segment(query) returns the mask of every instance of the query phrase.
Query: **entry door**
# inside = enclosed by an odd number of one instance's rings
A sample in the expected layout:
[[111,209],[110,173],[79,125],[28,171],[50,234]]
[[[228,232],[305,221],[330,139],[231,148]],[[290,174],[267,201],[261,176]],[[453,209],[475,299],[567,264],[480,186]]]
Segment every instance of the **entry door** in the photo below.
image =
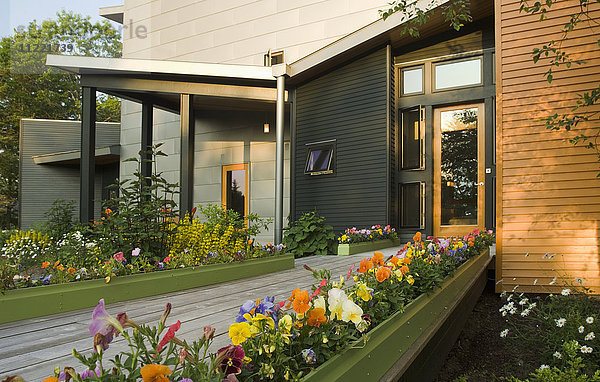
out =
[[434,109],[434,235],[439,237],[452,235],[457,236],[462,236],[477,228],[483,229],[485,218],[485,170],[484,103],[438,108]]

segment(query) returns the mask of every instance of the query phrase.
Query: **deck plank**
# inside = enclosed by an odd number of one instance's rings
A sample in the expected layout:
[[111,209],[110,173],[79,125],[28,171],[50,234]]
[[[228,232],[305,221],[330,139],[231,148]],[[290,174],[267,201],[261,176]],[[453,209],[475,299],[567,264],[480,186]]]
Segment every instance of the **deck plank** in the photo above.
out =
[[[231,343],[227,334],[228,327],[237,315],[239,308],[245,301],[274,295],[277,302],[288,297],[294,288],[308,289],[316,282],[311,273],[302,268],[305,264],[316,270],[324,268],[330,269],[334,280],[346,274],[351,264],[357,264],[365,256],[371,256],[371,252],[349,256],[315,256],[296,260],[294,269],[177,292],[111,304],[105,307],[112,316],[124,310],[136,322],[143,324],[155,323],[159,320],[166,303],[171,302],[173,307],[169,322],[180,320],[182,324],[177,337],[188,341],[192,341],[202,335],[204,326],[210,325],[216,329],[215,338],[210,348],[214,351]],[[85,354],[91,353],[91,340],[88,328],[92,308],[57,314],[0,325],[0,378],[9,375],[19,374],[27,381],[39,381],[52,374],[56,366],[79,366],[70,351],[74,348]],[[107,352],[107,357],[112,358],[117,351],[126,349],[126,342],[121,338],[117,338]],[[390,248],[382,251],[386,256],[397,252],[398,248]]]

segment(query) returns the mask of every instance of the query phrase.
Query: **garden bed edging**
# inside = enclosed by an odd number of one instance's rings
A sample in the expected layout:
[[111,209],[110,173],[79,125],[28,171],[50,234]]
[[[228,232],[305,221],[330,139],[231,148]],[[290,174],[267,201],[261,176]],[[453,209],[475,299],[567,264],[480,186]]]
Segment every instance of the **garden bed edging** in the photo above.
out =
[[104,298],[106,304],[146,297],[193,288],[291,269],[295,266],[293,253],[272,257],[248,260],[240,262],[216,264],[114,277],[107,283],[102,279],[97,279],[68,283],[9,290],[0,295],[0,323],[4,323],[96,306],[99,300]]
[[338,244],[337,255],[340,256],[346,256],[359,253],[370,252],[400,245],[400,240],[396,239],[387,239],[383,240],[379,240],[370,242],[365,242],[345,244]]
[[473,308],[487,281],[487,274],[486,270],[492,259],[488,249],[459,267],[452,277],[448,278],[439,288],[418,297],[406,306],[404,310],[393,315],[367,334],[368,339],[365,345],[361,339],[353,346],[338,354],[308,374],[303,380],[304,382],[331,381],[357,382],[370,381],[397,381],[432,380],[443,363],[446,355],[456,340],[468,315]]

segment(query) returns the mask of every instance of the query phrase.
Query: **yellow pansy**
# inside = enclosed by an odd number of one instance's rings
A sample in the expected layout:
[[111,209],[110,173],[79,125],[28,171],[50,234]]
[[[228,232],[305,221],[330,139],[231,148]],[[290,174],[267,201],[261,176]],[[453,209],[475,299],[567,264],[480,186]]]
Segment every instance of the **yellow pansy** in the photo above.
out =
[[246,341],[246,339],[252,336],[251,329],[251,325],[247,322],[243,322],[239,323],[234,323],[230,325],[229,330],[229,336],[232,341],[233,345],[238,345]]

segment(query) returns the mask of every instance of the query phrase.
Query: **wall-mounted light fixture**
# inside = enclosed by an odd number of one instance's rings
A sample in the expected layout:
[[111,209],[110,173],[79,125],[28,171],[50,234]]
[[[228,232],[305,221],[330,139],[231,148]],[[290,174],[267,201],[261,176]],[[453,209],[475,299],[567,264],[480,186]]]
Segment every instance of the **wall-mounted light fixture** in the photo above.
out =
[[263,130],[264,133],[268,133],[270,132],[270,128],[269,123],[264,123]]

